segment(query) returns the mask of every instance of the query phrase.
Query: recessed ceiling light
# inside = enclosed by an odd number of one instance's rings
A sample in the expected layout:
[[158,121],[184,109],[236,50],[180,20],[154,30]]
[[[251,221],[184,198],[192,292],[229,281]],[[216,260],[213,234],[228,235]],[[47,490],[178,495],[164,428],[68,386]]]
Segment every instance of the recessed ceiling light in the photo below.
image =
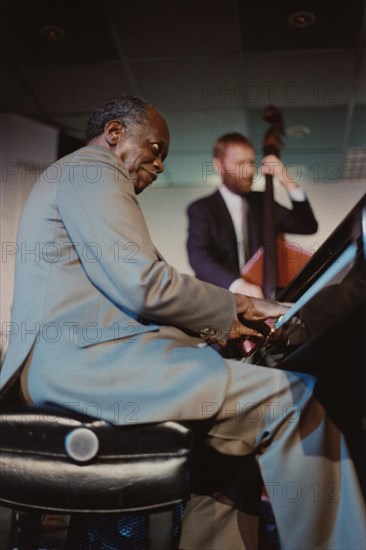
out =
[[299,12],[295,12],[291,14],[288,18],[288,21],[291,26],[298,28],[305,28],[311,26],[315,21],[315,16],[312,12],[300,11]]
[[51,25],[45,25],[39,29],[39,34],[41,38],[47,41],[51,42],[55,42],[59,41],[63,39],[65,35],[65,33],[63,29],[57,26]]
[[311,131],[309,127],[304,125],[295,125],[287,127],[286,132],[288,136],[293,137],[297,139],[302,139],[310,135]]

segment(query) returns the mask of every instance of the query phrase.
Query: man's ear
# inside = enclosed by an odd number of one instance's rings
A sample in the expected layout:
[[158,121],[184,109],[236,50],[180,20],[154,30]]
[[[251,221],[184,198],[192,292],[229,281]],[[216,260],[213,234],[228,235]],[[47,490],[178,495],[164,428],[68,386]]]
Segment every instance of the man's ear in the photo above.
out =
[[118,144],[118,142],[124,133],[125,131],[125,127],[123,123],[118,120],[112,120],[107,122],[104,128],[104,137],[109,146],[114,147]]
[[213,165],[215,169],[215,170],[221,177],[222,167],[222,163],[220,159],[216,157],[214,158],[213,159]]

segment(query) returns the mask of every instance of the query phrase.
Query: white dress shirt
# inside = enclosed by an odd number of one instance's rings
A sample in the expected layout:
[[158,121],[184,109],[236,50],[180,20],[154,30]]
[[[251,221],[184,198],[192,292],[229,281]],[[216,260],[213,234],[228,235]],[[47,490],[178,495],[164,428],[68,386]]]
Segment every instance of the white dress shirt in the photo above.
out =
[[[234,193],[223,184],[221,184],[218,189],[224,200],[232,219],[235,231],[238,250],[239,266],[241,270],[245,263],[249,258],[245,258],[243,243],[243,234],[242,230],[243,226],[243,207],[242,202],[243,198],[241,196]],[[301,202],[305,200],[305,192],[299,187],[288,193],[291,199],[291,200]],[[229,289],[234,292],[237,291],[238,284],[242,284],[242,279],[238,279],[233,282]]]

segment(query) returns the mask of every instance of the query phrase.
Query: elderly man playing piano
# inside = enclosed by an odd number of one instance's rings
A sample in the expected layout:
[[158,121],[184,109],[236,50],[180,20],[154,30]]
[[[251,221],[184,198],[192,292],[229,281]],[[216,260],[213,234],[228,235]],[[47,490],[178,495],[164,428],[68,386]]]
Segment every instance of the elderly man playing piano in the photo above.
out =
[[[97,403],[102,419],[121,425],[131,420],[122,413],[129,402],[134,404],[134,420],[139,422],[211,420],[205,441],[218,452],[239,457],[254,453],[273,505],[282,549],[359,549],[365,546],[363,504],[355,473],[343,437],[313,397],[314,381],[312,377],[224,359],[210,347],[209,342],[223,342],[241,335],[258,335],[254,329],[246,327],[246,321],[278,317],[288,309],[284,304],[234,294],[227,290],[179,273],[167,263],[152,242],[136,196],[160,175],[169,147],[169,132],[164,118],[155,108],[134,97],[122,97],[96,110],[90,117],[87,128],[87,146],[55,163],[58,179],[49,181],[45,172],[36,183],[25,207],[17,238],[28,250],[38,248],[42,252],[17,261],[13,319],[22,329],[12,336],[1,374],[1,386],[5,392],[19,377],[23,400],[37,404],[54,403],[82,411],[89,402]],[[180,546],[185,549],[235,549],[255,547],[255,531],[244,526],[249,519],[226,503],[193,496],[186,509]],[[328,499],[330,486],[334,489],[333,499]],[[116,417],[116,402],[120,412]]]

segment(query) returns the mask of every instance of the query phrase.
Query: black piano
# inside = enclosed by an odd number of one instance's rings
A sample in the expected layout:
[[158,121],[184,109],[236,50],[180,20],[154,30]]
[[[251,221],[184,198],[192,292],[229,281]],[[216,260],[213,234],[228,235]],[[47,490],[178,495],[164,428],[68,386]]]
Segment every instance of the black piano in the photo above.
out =
[[294,279],[278,295],[278,300],[296,302],[330,269],[340,261],[341,256],[350,245],[356,246],[355,259],[326,287],[319,291],[299,312],[298,329],[288,326],[287,330],[289,335],[281,350],[283,355],[274,367],[316,375],[318,380],[317,389],[317,397],[323,403],[332,419],[344,433],[348,442],[365,494],[365,472],[366,416],[365,401],[366,379],[366,194],[331,234]]
[[[365,429],[363,424],[365,416],[364,401],[365,386],[366,308],[366,196],[360,200],[298,274],[276,297],[283,301],[296,302],[336,264],[350,245],[356,247],[356,256],[349,266],[339,274],[335,283],[321,290],[284,326],[283,333],[279,340],[257,349],[252,357],[253,362],[275,368],[312,374],[318,379],[316,390],[319,401],[324,405],[332,419],[345,434],[365,495],[364,472]],[[199,429],[195,426],[197,450],[192,470],[192,482],[196,493],[209,495],[216,491],[222,492],[236,503],[239,509],[250,514],[263,514],[259,507],[262,485],[257,462],[250,457],[243,463],[243,458],[222,455],[200,442]],[[207,426],[202,426],[202,442],[206,438]],[[242,342],[240,344],[241,357],[243,353]],[[235,351],[236,359],[239,348],[239,344]]]

